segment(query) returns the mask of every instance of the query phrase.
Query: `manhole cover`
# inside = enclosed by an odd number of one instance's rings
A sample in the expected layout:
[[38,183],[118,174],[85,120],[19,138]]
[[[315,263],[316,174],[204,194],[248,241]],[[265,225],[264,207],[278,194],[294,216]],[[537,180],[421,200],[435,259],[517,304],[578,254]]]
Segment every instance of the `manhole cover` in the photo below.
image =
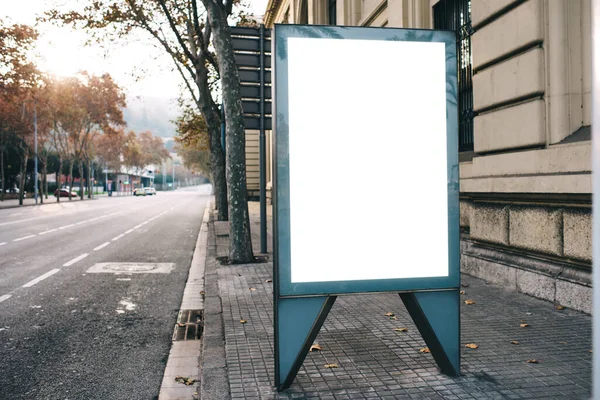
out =
[[159,273],[170,273],[174,267],[174,263],[97,263],[86,271],[89,273],[102,273],[125,274],[136,274]]

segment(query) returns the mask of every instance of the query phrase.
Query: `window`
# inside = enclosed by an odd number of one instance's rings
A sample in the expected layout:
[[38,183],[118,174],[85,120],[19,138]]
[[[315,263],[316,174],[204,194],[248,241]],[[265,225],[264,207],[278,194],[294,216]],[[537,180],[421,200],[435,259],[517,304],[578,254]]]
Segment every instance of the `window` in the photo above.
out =
[[471,0],[441,0],[433,6],[434,20],[434,28],[438,29],[453,30],[457,32],[458,79],[459,101],[458,99],[459,119],[459,151],[473,151],[473,93],[472,76],[473,76],[472,65],[471,36],[473,32],[471,24]]
[[337,0],[328,0],[328,24],[331,25],[336,25],[337,23],[336,17],[337,9]]

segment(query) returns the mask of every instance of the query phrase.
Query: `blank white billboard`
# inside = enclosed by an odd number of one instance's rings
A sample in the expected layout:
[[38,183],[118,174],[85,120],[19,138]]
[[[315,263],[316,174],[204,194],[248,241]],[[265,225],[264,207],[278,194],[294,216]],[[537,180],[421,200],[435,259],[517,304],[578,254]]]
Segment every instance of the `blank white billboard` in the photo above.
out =
[[306,38],[290,37],[288,42],[289,160],[291,261],[291,283],[369,280],[448,276],[448,181],[447,177],[445,44],[438,42],[420,42]]

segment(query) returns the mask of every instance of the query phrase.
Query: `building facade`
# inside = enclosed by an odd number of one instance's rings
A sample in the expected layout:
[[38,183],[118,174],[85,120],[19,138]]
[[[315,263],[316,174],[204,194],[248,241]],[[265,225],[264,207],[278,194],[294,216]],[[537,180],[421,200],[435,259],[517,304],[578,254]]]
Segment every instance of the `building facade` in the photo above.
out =
[[457,32],[459,83],[459,120],[461,267],[464,272],[567,307],[592,313],[591,259],[592,255],[591,210],[591,0],[269,0],[264,18],[267,28],[280,23],[436,29],[451,29]]

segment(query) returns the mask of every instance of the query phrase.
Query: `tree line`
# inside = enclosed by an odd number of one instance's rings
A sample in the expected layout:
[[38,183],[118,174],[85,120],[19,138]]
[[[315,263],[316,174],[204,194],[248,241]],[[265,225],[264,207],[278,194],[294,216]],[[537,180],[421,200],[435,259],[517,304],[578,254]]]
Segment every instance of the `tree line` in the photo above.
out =
[[[38,32],[30,26],[18,24],[7,24],[0,18],[0,200],[4,200],[5,192],[17,185],[20,205],[25,195],[26,177],[31,174],[28,166],[36,155],[39,163],[38,187],[40,200],[48,199],[48,175],[55,173],[58,188],[63,183],[72,189],[75,175],[79,178],[79,197],[84,200],[84,176],[90,196],[92,185],[93,168],[100,170],[107,168],[118,173],[124,165],[127,169],[139,172],[148,164],[159,164],[170,156],[160,138],[153,136],[151,132],[135,133],[126,129],[123,113],[126,104],[124,91],[113,80],[109,74],[97,76],[82,72],[70,77],[60,78],[42,73],[30,58],[30,54],[34,50]],[[61,182],[62,175],[67,175],[68,182]],[[55,200],[60,203],[60,195]]]

